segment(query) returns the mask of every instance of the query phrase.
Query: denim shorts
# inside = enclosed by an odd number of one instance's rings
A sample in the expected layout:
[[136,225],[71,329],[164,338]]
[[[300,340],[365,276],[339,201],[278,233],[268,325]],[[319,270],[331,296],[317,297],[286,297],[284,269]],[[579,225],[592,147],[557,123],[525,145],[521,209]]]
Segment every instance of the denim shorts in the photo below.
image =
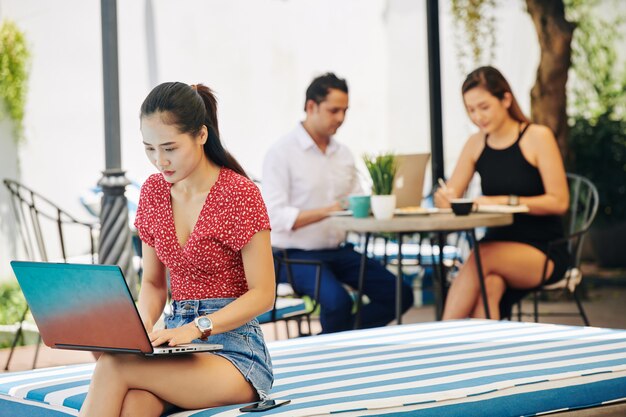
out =
[[[206,342],[196,339],[192,343],[200,343],[223,344],[223,349],[212,354],[221,356],[228,360],[241,372],[244,377],[257,391],[260,400],[267,399],[273,383],[273,374],[271,360],[258,322],[256,318],[238,328],[227,332],[210,336]],[[165,328],[176,328],[191,322],[197,317],[215,312],[232,302],[235,298],[221,298],[217,299],[172,301],[172,313],[165,316]]]

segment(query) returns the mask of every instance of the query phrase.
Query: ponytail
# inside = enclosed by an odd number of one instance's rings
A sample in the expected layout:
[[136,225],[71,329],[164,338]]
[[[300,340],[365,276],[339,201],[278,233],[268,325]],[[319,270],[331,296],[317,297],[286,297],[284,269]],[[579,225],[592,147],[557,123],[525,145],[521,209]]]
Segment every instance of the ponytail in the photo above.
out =
[[208,137],[203,148],[205,154],[209,160],[219,166],[228,168],[243,176],[247,177],[246,173],[237,161],[223,146],[220,139],[217,117],[217,101],[212,91],[206,86],[201,84],[189,85],[179,82],[167,82],[159,85],[152,90],[142,104],[140,114],[143,118],[157,112],[167,113],[165,119],[170,124],[176,125],[180,133],[188,133],[194,136],[199,134],[203,126],[207,127]]

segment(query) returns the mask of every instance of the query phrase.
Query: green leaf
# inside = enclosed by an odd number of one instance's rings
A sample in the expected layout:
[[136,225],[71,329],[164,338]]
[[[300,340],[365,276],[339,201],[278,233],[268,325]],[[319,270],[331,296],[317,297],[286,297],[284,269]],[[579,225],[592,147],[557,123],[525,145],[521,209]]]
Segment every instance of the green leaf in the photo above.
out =
[[363,160],[367,168],[373,183],[372,193],[376,195],[391,195],[393,188],[393,184],[397,168],[396,160],[394,155],[390,153],[384,153],[375,156],[367,154],[363,155]]

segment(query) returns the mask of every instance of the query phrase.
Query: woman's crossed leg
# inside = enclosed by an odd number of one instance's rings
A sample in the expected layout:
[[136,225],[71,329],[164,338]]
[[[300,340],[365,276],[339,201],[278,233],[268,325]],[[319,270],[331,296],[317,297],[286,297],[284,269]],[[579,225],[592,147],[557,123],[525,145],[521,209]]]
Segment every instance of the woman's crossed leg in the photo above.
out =
[[153,416],[158,417],[172,405],[186,409],[193,409],[249,402],[258,400],[257,392],[236,367],[226,359],[214,354],[202,353],[163,358],[151,358],[130,354],[107,354],[100,356],[93,374],[90,389],[79,415],[85,417]]
[[[537,287],[541,282],[546,255],[536,248],[527,244],[515,242],[486,242],[480,244],[480,256],[491,319],[499,319],[499,303],[507,287],[519,289],[527,289]],[[483,301],[477,272],[475,254],[472,252],[454,280],[448,294],[444,311],[443,319],[454,319],[470,317],[485,318]],[[547,276],[551,274],[553,267],[553,261],[548,261]]]

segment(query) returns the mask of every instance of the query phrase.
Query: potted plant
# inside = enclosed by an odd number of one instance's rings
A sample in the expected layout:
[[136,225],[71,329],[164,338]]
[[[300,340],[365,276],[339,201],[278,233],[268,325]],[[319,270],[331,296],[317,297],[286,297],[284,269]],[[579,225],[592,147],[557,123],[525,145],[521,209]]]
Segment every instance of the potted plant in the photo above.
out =
[[371,208],[375,218],[380,219],[388,219],[393,217],[394,212],[396,205],[396,198],[392,193],[395,176],[397,169],[396,157],[390,153],[383,153],[378,155],[364,155],[363,159],[372,180],[372,187]]

